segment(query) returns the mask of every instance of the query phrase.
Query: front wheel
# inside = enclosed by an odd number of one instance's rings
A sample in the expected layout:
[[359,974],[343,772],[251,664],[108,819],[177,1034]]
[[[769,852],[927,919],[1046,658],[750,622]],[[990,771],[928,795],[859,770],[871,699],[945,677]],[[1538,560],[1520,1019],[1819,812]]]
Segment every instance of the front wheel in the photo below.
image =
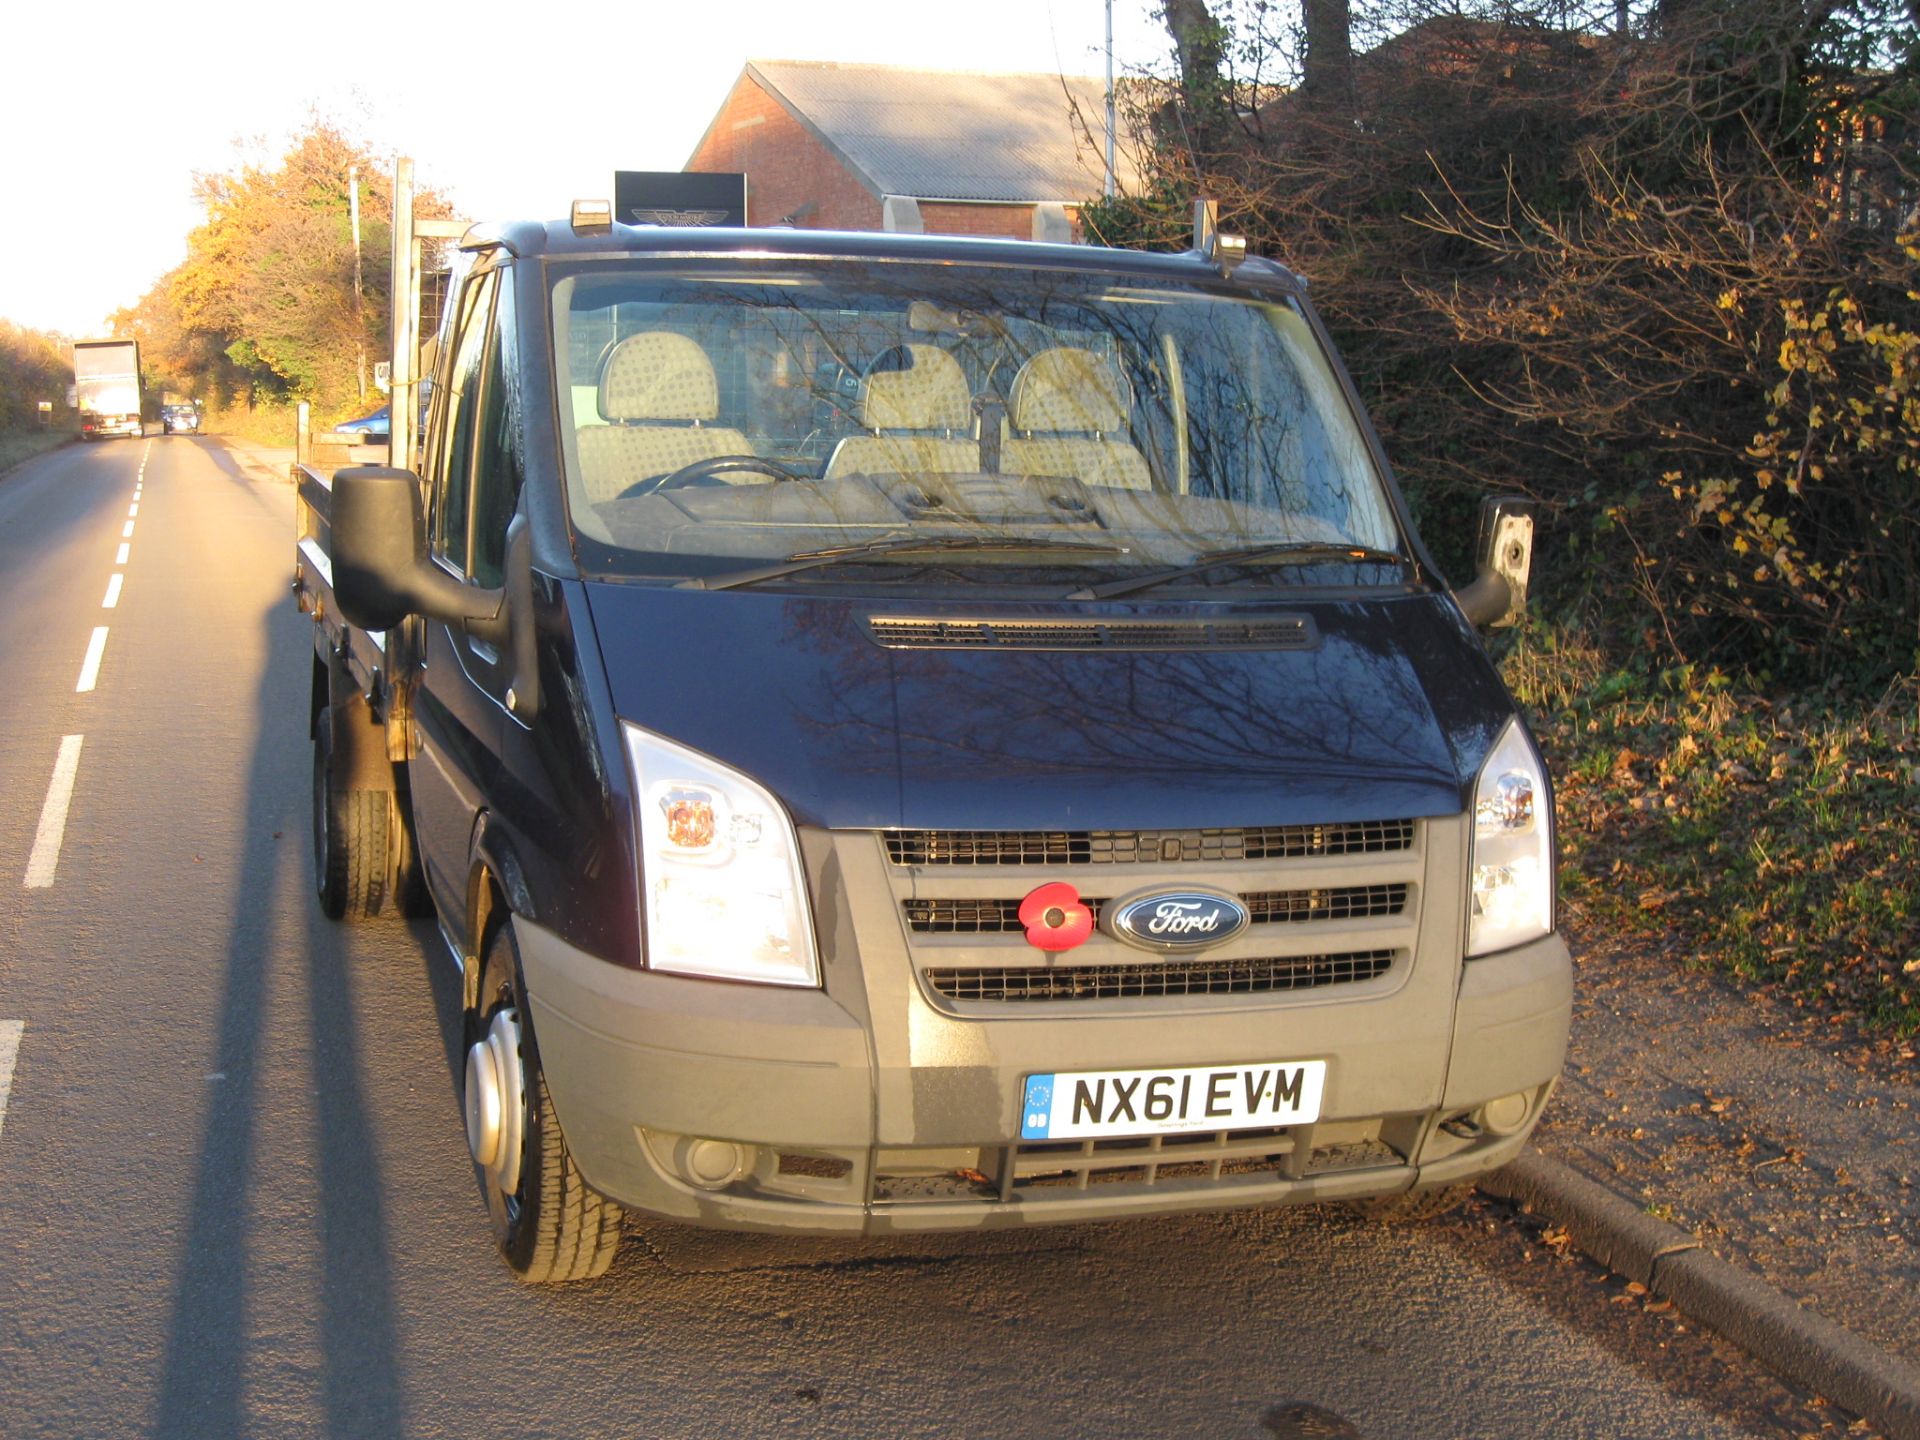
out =
[[590,1189],[571,1158],[547,1089],[529,1019],[512,927],[510,922],[497,926],[486,941],[477,1004],[466,1014],[463,1101],[469,1145],[500,1252],[515,1276],[530,1284],[597,1278],[609,1268],[619,1245],[622,1216],[619,1206]]

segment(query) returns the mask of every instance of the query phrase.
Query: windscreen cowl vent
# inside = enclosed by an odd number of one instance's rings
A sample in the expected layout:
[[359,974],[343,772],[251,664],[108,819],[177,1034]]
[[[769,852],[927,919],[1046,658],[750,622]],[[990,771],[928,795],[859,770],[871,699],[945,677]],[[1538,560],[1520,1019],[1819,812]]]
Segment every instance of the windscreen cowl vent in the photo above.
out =
[[1318,643],[1311,619],[1297,614],[1199,620],[1100,620],[1066,617],[1038,619],[974,619],[870,617],[870,636],[881,647],[900,649],[976,649],[1148,651],[1201,649],[1306,650]]

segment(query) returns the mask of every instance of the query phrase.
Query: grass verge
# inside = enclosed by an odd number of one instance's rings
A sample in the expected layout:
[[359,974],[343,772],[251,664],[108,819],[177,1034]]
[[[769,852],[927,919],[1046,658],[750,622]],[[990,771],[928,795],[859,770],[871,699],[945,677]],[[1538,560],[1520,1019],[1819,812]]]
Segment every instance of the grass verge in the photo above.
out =
[[56,448],[74,439],[74,432],[67,430],[36,429],[0,432],[0,473],[15,465]]
[[1502,661],[1509,683],[1531,711],[1555,777],[1563,902],[1578,923],[1628,937],[1678,938],[1699,962],[1874,1030],[1905,1037],[1920,1031],[1920,732],[1920,677],[1910,677],[1871,704],[1744,693],[1722,674],[1681,669],[1649,678],[1607,671],[1596,652],[1569,635],[1534,633],[1516,639]]

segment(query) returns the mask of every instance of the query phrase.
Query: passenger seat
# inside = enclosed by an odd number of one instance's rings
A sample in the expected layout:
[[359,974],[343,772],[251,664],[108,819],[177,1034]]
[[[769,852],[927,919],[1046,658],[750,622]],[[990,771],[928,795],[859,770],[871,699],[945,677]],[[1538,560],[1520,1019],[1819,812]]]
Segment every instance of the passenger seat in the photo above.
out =
[[673,331],[639,332],[619,341],[607,358],[599,383],[598,410],[608,424],[579,427],[577,437],[582,478],[590,501],[596,505],[617,497],[639,481],[670,473],[696,461],[717,456],[754,454],[742,432],[710,424],[719,414],[718,384],[713,364],[702,347],[691,338]]
[[1074,477],[1089,485],[1142,489],[1151,489],[1151,474],[1144,455],[1124,438],[1130,406],[1125,380],[1110,361],[1089,349],[1062,347],[1035,352],[1016,373],[1008,406],[1011,437],[1002,448],[1002,470],[1013,475]]
[[978,446],[968,436],[972,424],[971,391],[957,359],[935,345],[902,345],[883,355],[880,361],[905,360],[901,368],[874,368],[862,381],[858,400],[859,424],[873,433],[845,437],[835,449],[824,472],[827,479],[856,474],[968,473],[980,469]]

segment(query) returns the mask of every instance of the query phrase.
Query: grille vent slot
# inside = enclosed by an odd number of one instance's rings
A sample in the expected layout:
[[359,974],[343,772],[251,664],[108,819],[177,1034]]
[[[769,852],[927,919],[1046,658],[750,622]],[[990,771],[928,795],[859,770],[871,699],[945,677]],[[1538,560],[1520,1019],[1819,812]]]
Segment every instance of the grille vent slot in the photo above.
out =
[[928,968],[924,975],[935,992],[951,1001],[1062,1001],[1175,997],[1285,992],[1374,979],[1391,968],[1397,952],[1390,949],[1328,955],[1245,959],[1209,959],[1077,966],[1051,965],[993,968]]
[[1311,622],[1306,616],[1269,616],[1201,621],[1110,620],[1050,619],[1046,620],[869,618],[870,634],[877,644],[889,648],[929,649],[1134,650],[1229,649],[1298,650],[1311,648],[1318,640]]
[[[1361,919],[1402,914],[1409,896],[1407,883],[1395,883],[1326,889],[1258,892],[1241,895],[1253,924]],[[1018,917],[1019,899],[911,899],[902,903],[910,931],[923,934],[985,934],[1024,933]],[[1106,899],[1083,898],[1098,925]]]
[[1404,819],[1330,824],[1180,831],[1114,831],[1060,832],[907,830],[883,832],[889,860],[896,865],[992,865],[1046,866],[1286,859],[1404,851],[1413,844],[1415,821]]

